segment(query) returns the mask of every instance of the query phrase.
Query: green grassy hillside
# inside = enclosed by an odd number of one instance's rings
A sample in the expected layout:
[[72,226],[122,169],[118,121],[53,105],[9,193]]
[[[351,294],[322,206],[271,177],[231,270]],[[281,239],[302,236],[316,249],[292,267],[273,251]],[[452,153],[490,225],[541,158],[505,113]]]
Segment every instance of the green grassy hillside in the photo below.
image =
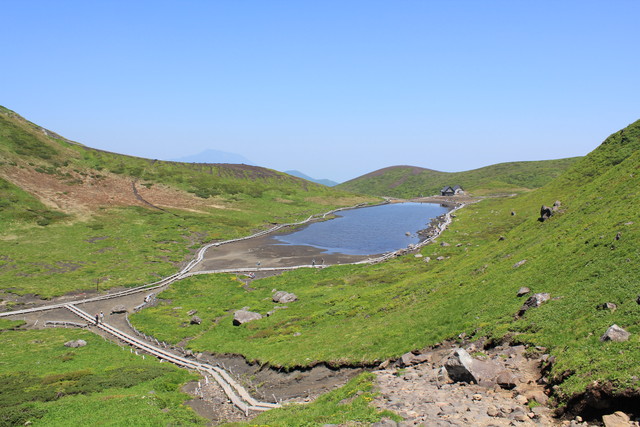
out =
[[[153,358],[143,359],[87,331],[55,329],[24,331],[4,331],[0,323],[0,382],[0,426],[37,425],[56,426],[107,425],[202,425],[206,422],[182,403],[191,397],[179,391],[180,385],[190,380],[199,379],[197,375],[167,363],[161,364]],[[70,348],[64,346],[65,342],[79,339],[87,341],[86,347]]]
[[185,164],[132,157],[97,150],[69,141],[26,120],[8,109],[0,107],[0,289],[17,294],[31,293],[48,297],[78,290],[140,285],[171,274],[204,242],[241,236],[280,223],[303,219],[314,213],[373,200],[315,184],[269,169],[240,165]]
[[378,195],[402,198],[410,198],[440,194],[440,189],[446,186],[460,185],[468,192],[478,195],[485,195],[507,193],[516,193],[541,187],[557,177],[580,158],[568,158],[568,159],[503,163],[463,172],[450,173],[409,166],[397,166],[381,169],[338,185],[337,188],[362,194]]
[[[253,282],[249,292],[233,277],[195,277],[179,283],[160,297],[167,301],[134,316],[136,326],[173,343],[192,336],[191,349],[244,354],[247,358],[280,366],[306,366],[321,362],[340,364],[373,363],[465,334],[471,337],[489,336],[493,341],[504,340],[541,346],[557,358],[549,375],[555,399],[562,404],[591,385],[605,385],[616,393],[629,388],[638,390],[640,373],[640,305],[635,302],[640,290],[638,274],[640,228],[640,121],[610,136],[601,146],[584,158],[576,161],[564,174],[542,188],[515,197],[484,200],[460,210],[451,226],[438,240],[450,246],[428,245],[421,252],[430,262],[409,255],[377,266],[344,266],[318,270],[300,270]],[[274,308],[269,297],[273,289],[295,292],[300,300],[270,317],[238,327],[232,326],[232,311],[247,306],[262,313]],[[515,296],[521,286],[551,294],[552,299],[517,320],[514,316],[526,299]],[[599,342],[599,337],[614,323],[632,333],[630,341],[621,343]],[[179,305],[185,312],[196,308],[203,321],[202,325],[179,328],[187,319],[173,308]],[[540,206],[552,204],[561,200],[561,209],[546,222],[538,221]],[[599,310],[597,306],[607,302],[616,303],[617,311]],[[200,295],[225,294],[225,298],[198,299]]]

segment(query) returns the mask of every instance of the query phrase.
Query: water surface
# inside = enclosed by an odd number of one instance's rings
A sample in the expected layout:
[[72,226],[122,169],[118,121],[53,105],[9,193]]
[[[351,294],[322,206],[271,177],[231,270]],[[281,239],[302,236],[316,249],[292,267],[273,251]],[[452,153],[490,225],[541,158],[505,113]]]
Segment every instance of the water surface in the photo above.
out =
[[325,250],[327,254],[338,253],[350,255],[369,255],[380,254],[397,250],[421,242],[420,237],[416,234],[418,230],[426,229],[432,219],[446,213],[449,209],[438,204],[428,203],[398,203],[337,212],[337,218],[327,221],[311,224],[298,231],[285,235],[275,236],[282,244],[311,246]]

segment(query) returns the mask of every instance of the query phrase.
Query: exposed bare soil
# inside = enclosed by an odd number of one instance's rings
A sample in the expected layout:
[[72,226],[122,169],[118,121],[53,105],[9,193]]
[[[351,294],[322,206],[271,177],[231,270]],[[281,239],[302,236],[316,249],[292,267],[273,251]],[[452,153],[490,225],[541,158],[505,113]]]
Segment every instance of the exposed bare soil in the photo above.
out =
[[[141,206],[150,207],[137,198],[132,190],[132,178],[103,171],[99,173],[83,175],[70,170],[60,170],[69,173],[72,177],[65,177],[35,171],[33,167],[5,167],[0,169],[0,176],[18,186],[37,197],[46,206],[71,214],[88,215],[103,207]],[[148,187],[137,183],[136,187],[141,197],[153,204],[163,208],[178,209],[196,212],[205,212],[211,209],[224,209],[224,205],[212,198],[204,199],[195,196],[187,192],[161,184],[154,184]]]

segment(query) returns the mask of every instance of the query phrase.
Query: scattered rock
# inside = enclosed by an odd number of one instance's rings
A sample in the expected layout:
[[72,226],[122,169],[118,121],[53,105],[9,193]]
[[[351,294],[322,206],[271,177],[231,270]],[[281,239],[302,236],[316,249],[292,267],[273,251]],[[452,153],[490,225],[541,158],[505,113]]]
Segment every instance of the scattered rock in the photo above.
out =
[[444,256],[440,256],[436,258],[436,260],[441,261],[445,260],[445,257]]
[[640,305],[640,296],[639,294],[636,300],[636,303]]
[[496,406],[492,405],[487,408],[486,412],[489,417],[498,417],[501,413],[497,408]]
[[520,317],[524,315],[526,311],[532,308],[536,308],[540,306],[544,302],[550,299],[550,293],[536,293],[527,299],[515,317]]
[[629,416],[623,412],[618,411],[614,413],[609,415],[604,415],[602,418],[603,424],[604,422],[605,427],[627,427],[631,425]]
[[75,340],[69,341],[65,343],[64,344],[65,347],[74,348],[83,347],[87,345],[87,343],[85,340],[79,339],[77,340]]
[[528,399],[523,395],[520,394],[515,397],[516,402],[521,405],[525,405],[528,403]]
[[531,390],[526,392],[525,394],[525,398],[526,396],[527,400],[532,400],[542,405],[546,405],[548,403],[549,397],[541,390]]
[[123,305],[117,305],[112,308],[110,313],[113,314],[118,314],[127,313],[127,308]]
[[245,309],[242,309],[235,312],[234,311],[233,325],[238,326],[245,323],[256,320],[260,320],[263,316],[256,312],[252,312]]
[[519,261],[513,265],[513,268],[518,268],[525,264],[528,261],[525,259],[520,261]]
[[449,247],[450,245],[450,244],[446,242],[443,242],[439,245],[442,247]]
[[511,211],[511,216],[516,216],[516,212],[515,211]]
[[631,334],[622,328],[615,324],[610,326],[600,339],[601,342],[608,341],[623,342],[628,340]]
[[429,263],[431,260],[431,258],[429,257],[425,257],[423,261],[426,263]]
[[554,212],[558,211],[561,206],[561,202],[557,200],[553,203],[552,209]]
[[272,297],[272,301],[278,303],[290,303],[296,301],[297,301],[297,297],[295,294],[286,292],[284,291],[276,291]]
[[502,371],[496,378],[496,382],[501,388],[505,389],[510,390],[516,387],[517,383],[517,379],[514,375],[507,371]]
[[548,219],[553,215],[553,211],[552,208],[550,208],[544,205],[542,205],[540,212],[540,216],[539,221],[543,222]]
[[621,239],[622,235],[621,232],[618,232],[615,237],[614,239],[617,241]]
[[517,295],[517,297],[521,297],[529,293],[530,291],[531,290],[527,287],[522,287],[518,290]]
[[423,255],[421,254],[415,254],[414,257],[417,258],[423,258]]
[[190,320],[190,324],[200,325],[202,322],[201,318],[197,316],[193,316]]
[[196,314],[197,312],[198,311],[194,309],[187,312],[187,314],[188,316],[192,316]]
[[614,311],[617,309],[617,305],[615,303],[607,302],[597,306],[595,307],[599,310],[609,310],[613,312]]
[[498,240],[500,241],[504,241],[506,239],[505,236],[500,235]]
[[417,355],[412,353],[413,352],[408,352],[403,355],[400,360],[400,365],[404,367],[413,365],[424,362],[428,359],[428,355],[418,354]]
[[628,221],[630,222],[627,222],[623,225],[628,225],[626,226],[630,225],[632,225],[635,223],[632,221]]
[[371,427],[395,427],[399,425],[394,421],[388,418],[382,418],[380,421],[372,424]]

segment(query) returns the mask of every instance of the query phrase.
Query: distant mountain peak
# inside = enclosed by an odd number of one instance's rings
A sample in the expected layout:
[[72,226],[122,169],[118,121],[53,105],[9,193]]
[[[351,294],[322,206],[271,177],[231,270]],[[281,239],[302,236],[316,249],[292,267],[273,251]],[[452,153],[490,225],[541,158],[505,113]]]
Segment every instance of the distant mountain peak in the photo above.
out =
[[330,187],[337,185],[338,185],[338,183],[334,181],[327,179],[315,179],[297,170],[288,170],[284,173],[300,178],[316,183],[317,183]]

